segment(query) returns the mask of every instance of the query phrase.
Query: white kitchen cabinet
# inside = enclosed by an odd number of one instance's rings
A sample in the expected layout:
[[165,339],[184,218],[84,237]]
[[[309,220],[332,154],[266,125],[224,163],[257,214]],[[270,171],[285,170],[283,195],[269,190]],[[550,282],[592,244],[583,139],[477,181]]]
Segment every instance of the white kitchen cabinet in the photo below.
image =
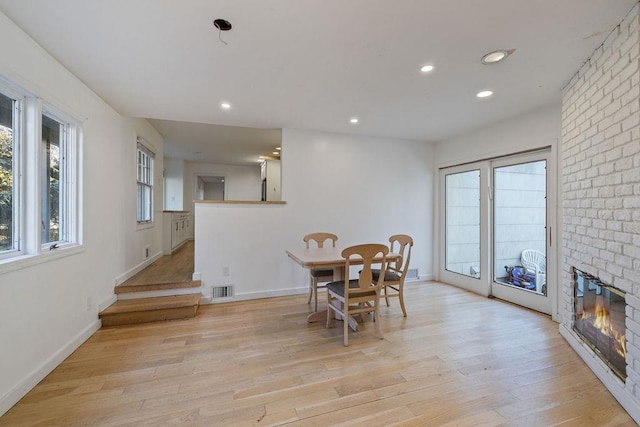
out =
[[190,238],[192,223],[190,212],[186,211],[163,211],[163,255],[169,255],[176,249],[181,246],[184,242]]

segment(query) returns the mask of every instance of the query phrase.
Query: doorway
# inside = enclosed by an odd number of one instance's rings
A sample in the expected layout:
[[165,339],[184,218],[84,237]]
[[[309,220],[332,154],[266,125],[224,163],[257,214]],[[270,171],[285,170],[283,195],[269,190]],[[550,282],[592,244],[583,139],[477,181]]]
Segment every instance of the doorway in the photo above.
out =
[[196,200],[225,200],[225,176],[197,176],[197,183]]
[[538,152],[510,156],[441,169],[440,173],[441,191],[441,261],[439,271],[441,280],[484,295],[497,297],[548,314],[552,311],[551,294],[555,295],[556,289],[550,272],[555,267],[546,262],[553,250],[551,232],[555,209],[552,181],[554,177],[549,174],[550,149]]

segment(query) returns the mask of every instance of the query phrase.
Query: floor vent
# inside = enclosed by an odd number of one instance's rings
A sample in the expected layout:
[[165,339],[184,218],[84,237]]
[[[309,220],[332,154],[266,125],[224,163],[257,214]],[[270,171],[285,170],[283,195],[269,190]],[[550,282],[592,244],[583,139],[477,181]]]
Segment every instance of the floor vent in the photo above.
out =
[[407,275],[405,279],[406,280],[416,280],[419,278],[418,275],[418,269],[416,268],[412,268],[414,269],[410,269],[407,271]]
[[212,289],[212,299],[224,298],[233,296],[233,285],[228,285],[226,286],[213,286]]

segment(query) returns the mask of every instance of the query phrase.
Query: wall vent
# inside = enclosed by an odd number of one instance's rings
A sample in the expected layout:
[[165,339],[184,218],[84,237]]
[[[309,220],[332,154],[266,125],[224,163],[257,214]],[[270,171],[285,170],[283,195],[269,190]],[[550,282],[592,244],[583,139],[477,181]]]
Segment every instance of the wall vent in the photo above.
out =
[[405,280],[418,280],[419,278],[418,273],[418,269],[416,268],[411,269],[411,267],[407,272],[407,274],[405,278]]
[[212,289],[212,299],[224,298],[233,296],[233,285],[227,285],[225,286],[213,286]]

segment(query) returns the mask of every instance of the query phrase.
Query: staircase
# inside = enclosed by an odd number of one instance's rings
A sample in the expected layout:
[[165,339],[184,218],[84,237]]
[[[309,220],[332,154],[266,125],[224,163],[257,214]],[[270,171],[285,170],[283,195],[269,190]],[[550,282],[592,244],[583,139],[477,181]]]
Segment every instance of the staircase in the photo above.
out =
[[124,300],[120,300],[101,312],[99,316],[102,320],[102,326],[110,326],[132,324],[168,320],[192,318],[196,315],[201,294],[189,294],[184,295],[144,298]]
[[99,317],[102,321],[102,326],[112,326],[178,319],[183,319],[195,317],[201,296],[200,288],[201,284],[200,280],[190,280],[193,273],[193,241],[189,241],[173,254],[164,256],[114,289],[118,299],[115,303],[99,313]]

